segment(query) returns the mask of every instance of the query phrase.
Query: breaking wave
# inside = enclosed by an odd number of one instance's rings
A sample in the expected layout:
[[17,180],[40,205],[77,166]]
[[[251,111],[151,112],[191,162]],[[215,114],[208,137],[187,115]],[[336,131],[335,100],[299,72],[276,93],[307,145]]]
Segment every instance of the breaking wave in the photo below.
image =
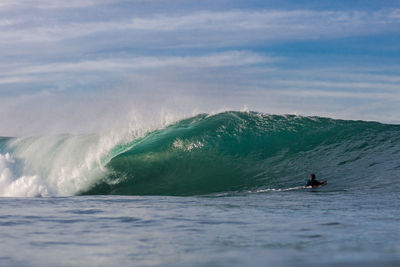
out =
[[338,120],[316,117],[269,115],[253,112],[225,112],[213,115],[202,114],[176,122],[165,127],[122,138],[107,138],[97,135],[72,136],[68,135],[20,138],[0,138],[0,196],[38,196],[91,194],[104,195],[111,194],[134,195],[195,195],[236,191],[266,192],[273,191],[291,191],[286,189],[301,188],[310,172],[317,173],[317,178],[328,179],[330,189],[349,188],[355,190],[387,188],[399,191],[400,163],[400,126],[371,122]]

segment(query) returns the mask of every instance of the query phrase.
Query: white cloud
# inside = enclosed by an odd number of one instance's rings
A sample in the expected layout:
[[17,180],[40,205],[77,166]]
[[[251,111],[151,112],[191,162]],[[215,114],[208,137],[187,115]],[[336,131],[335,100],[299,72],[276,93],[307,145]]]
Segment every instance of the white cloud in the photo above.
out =
[[365,82],[361,81],[353,82],[333,81],[303,80],[290,80],[292,81],[284,80],[276,81],[275,84],[283,87],[300,88],[308,88],[331,89],[338,89],[336,88],[345,89],[355,90],[362,89],[366,89],[391,90],[397,93],[399,89],[399,83],[385,83],[385,80],[381,79],[379,83],[375,82]]
[[[48,24],[45,19],[39,24],[32,24],[35,26],[29,26],[29,15],[24,26],[17,29],[0,29],[0,34],[4,37],[0,40],[4,44],[15,42],[51,42],[74,38],[81,38],[99,33],[117,34],[121,31],[140,34],[144,32],[179,32],[181,36],[179,42],[183,43],[201,39],[221,43],[225,40],[234,43],[241,43],[262,40],[333,38],[375,33],[392,32],[398,31],[400,24],[399,9],[388,9],[374,12],[358,11],[321,11],[299,10],[289,11],[273,10],[251,11],[200,12],[184,15],[156,15],[144,17],[116,18],[105,21],[62,21],[58,22],[53,20]],[[10,22],[9,18],[3,18],[0,25],[5,25]],[[170,38],[167,36],[157,36],[161,38]]]
[[25,66],[18,65],[10,66],[0,64],[0,68],[3,70],[0,76],[4,76],[3,80],[0,77],[0,83],[9,83],[13,81],[19,82],[19,78],[10,78],[11,76],[56,73],[75,72],[81,73],[84,72],[118,72],[126,70],[142,70],[158,68],[168,68],[172,67],[185,68],[213,68],[246,66],[258,64],[272,63],[281,60],[281,58],[276,58],[247,51],[225,51],[227,52],[216,53],[199,56],[172,56],[150,57],[132,57],[123,59],[119,58],[86,61],[72,62],[63,62]]
[[385,100],[400,101],[400,94],[396,92],[366,92],[336,91],[312,90],[295,90],[291,89],[287,90],[284,90],[269,90],[268,93],[279,95],[280,97],[285,96],[297,97],[308,98],[336,98],[366,100]]
[[5,84],[18,84],[23,83],[32,82],[36,81],[39,82],[43,81],[43,78],[28,76],[21,76],[17,75],[19,76],[12,76],[0,77],[0,85]]
[[[13,133],[14,122],[19,119],[22,130],[34,118],[43,118],[45,123],[35,126],[37,131],[48,125],[68,119],[73,126],[85,112],[86,104],[90,113],[88,121],[96,121],[97,111],[109,107],[118,115],[122,113],[115,107],[126,101],[125,107],[130,107],[133,99],[147,107],[146,99],[159,94],[159,101],[171,95],[173,106],[183,105],[180,96],[195,99],[186,105],[207,112],[206,106],[217,109],[223,106],[237,108],[247,104],[249,108],[271,113],[285,113],[295,110],[302,114],[330,114],[355,118],[377,117],[384,121],[398,113],[400,71],[399,66],[366,60],[366,64],[356,62],[337,64],[335,69],[321,57],[314,68],[307,62],[301,62],[301,66],[296,65],[299,61],[308,59],[296,51],[296,46],[291,51],[298,57],[295,62],[290,59],[250,51],[255,47],[260,48],[266,43],[300,40],[329,39],[390,33],[398,33],[400,28],[400,9],[387,9],[364,11],[335,10],[228,10],[188,11],[183,8],[172,12],[131,10],[121,13],[121,6],[109,12],[107,2],[114,8],[113,3],[107,0],[57,1],[46,0],[28,1],[15,1],[5,0],[0,2],[0,117],[2,121],[0,131],[6,129]],[[346,114],[341,111],[350,109],[345,102],[350,99],[355,112]],[[104,94],[100,104],[89,104],[100,101],[97,95],[102,89]],[[121,97],[117,95],[119,86],[127,88]],[[70,113],[75,111],[75,116],[63,118]],[[87,122],[81,122],[82,129],[86,127]],[[71,107],[63,109],[67,101]],[[375,112],[386,109],[386,114]],[[346,55],[352,61],[352,55]],[[370,111],[365,109],[374,106]]]
[[12,8],[25,7],[23,8],[31,7],[45,9],[55,9],[72,8],[76,8],[92,6],[100,3],[105,1],[103,0],[71,0],[65,1],[43,0],[20,0],[16,1],[12,0],[2,0],[0,3],[0,8],[4,7]]
[[[395,120],[399,110],[400,93],[395,89],[399,82],[392,84],[392,88],[378,87],[389,77],[396,77],[396,75],[375,75],[377,90],[372,90],[368,87],[362,87],[363,76],[351,76],[352,72],[360,74],[360,69],[343,69],[341,74],[337,69],[338,82],[332,81],[330,76],[333,72],[322,69],[318,71],[304,69],[291,77],[286,70],[258,65],[237,67],[225,64],[223,59],[216,68],[215,62],[208,59],[214,57],[218,58],[218,54],[213,55],[182,58],[178,57],[164,58],[163,62],[155,58],[144,68],[134,65],[129,60],[111,61],[107,62],[97,61],[74,63],[70,65],[45,65],[23,69],[20,78],[29,77],[38,78],[57,86],[69,83],[69,90],[59,91],[47,90],[27,91],[0,97],[0,135],[19,135],[47,133],[50,128],[56,132],[94,132],[115,122],[123,124],[121,117],[133,108],[145,116],[149,110],[161,110],[182,116],[195,112],[209,112],[221,109],[239,109],[246,104],[251,110],[279,114],[296,112],[303,115],[315,115],[351,119],[377,120],[387,122]],[[116,68],[115,74],[126,74],[124,84],[100,90],[96,87],[114,78],[107,70]],[[87,93],[78,87],[83,75],[88,75],[92,70],[93,76],[83,78],[84,86],[91,85]],[[359,87],[353,89],[345,87],[348,83],[359,83]],[[145,64],[148,59],[142,57],[140,63]],[[199,62],[203,67],[192,67]],[[286,85],[278,84],[283,81],[289,81]],[[242,57],[249,52],[239,52]],[[310,80],[313,75],[320,76]],[[12,76],[6,75],[4,79]]]

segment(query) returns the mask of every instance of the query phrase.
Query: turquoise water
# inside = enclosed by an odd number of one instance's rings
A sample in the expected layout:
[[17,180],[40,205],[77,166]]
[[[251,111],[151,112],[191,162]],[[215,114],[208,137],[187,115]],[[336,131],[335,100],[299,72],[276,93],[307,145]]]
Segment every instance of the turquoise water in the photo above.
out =
[[[360,121],[333,120],[328,118],[268,115],[252,112],[226,112],[213,115],[202,114],[167,125],[138,128],[133,132],[120,130],[118,135],[70,135],[0,138],[0,260],[0,266],[96,266],[123,265],[150,266],[321,266],[398,266],[400,262],[400,211],[399,207],[400,177],[400,126]],[[309,172],[317,173],[317,179],[328,180],[328,185],[317,189],[304,188]]]
[[[266,188],[285,189],[298,186],[310,172],[316,172],[325,179],[334,179],[331,188],[338,189],[385,186],[388,180],[378,178],[382,175],[397,179],[391,186],[399,189],[400,126],[358,121],[344,121],[313,117],[279,116],[264,115],[259,113],[227,112],[212,116],[200,115],[177,123],[165,129],[153,132],[145,137],[118,147],[111,151],[112,158],[106,165],[112,173],[85,193],[96,194],[151,195],[194,195],[220,192]],[[115,184],[115,179],[121,179]]]

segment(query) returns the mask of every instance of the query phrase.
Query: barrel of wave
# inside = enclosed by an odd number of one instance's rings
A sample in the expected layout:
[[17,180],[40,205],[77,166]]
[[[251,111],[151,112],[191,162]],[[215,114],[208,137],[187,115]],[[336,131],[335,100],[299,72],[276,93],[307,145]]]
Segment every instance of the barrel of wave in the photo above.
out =
[[[193,195],[220,192],[254,190],[268,188],[279,190],[304,185],[309,172],[316,172],[326,179],[330,179],[332,188],[341,184],[340,181],[345,180],[348,187],[370,186],[371,179],[375,179],[378,168],[385,169],[389,168],[393,162],[392,154],[399,151],[400,126],[388,125],[371,122],[336,120],[327,118],[292,116],[267,115],[253,112],[226,112],[213,115],[202,114],[176,123],[164,129],[152,132],[131,144],[127,150],[115,155],[106,166],[112,173],[84,194],[166,195]],[[384,162],[373,165],[378,158]]]

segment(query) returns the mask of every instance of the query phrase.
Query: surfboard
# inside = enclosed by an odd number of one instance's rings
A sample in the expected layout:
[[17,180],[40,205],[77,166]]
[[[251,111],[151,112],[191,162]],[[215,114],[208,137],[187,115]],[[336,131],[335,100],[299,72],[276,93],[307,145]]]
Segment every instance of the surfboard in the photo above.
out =
[[322,184],[315,187],[322,187],[326,185],[327,184],[326,181]]
[[306,188],[317,188],[325,186],[327,183],[327,181],[323,181],[323,183],[317,186],[306,186]]

